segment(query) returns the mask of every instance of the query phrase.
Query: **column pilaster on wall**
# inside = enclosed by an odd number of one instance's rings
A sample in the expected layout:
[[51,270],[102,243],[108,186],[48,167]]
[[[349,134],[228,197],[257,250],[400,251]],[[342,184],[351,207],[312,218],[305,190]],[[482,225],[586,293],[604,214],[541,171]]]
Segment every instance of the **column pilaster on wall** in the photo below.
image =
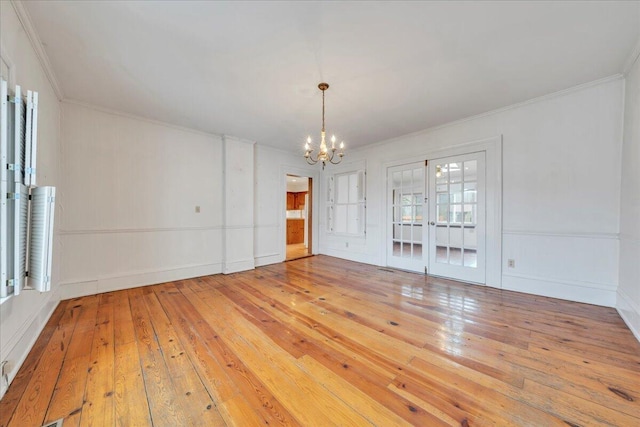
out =
[[254,254],[254,152],[255,142],[230,136],[223,135],[223,174],[224,180],[223,189],[224,223],[223,230],[222,249],[223,259],[222,272],[226,274],[253,269],[255,267]]

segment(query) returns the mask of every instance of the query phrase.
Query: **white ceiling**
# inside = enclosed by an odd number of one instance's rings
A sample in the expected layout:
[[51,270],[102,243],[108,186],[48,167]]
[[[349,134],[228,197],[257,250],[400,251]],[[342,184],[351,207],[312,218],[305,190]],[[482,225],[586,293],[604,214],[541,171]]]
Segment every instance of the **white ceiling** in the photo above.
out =
[[286,178],[286,186],[287,192],[299,192],[308,191],[308,185],[309,177],[301,177],[297,176],[287,175]]
[[321,93],[316,86],[321,80],[331,84],[326,94],[327,131],[345,140],[348,148],[376,142],[481,113],[621,72],[640,35],[640,2],[216,2],[162,1],[24,1],[65,98],[217,134],[227,134],[299,152],[308,133],[317,138],[321,125]]

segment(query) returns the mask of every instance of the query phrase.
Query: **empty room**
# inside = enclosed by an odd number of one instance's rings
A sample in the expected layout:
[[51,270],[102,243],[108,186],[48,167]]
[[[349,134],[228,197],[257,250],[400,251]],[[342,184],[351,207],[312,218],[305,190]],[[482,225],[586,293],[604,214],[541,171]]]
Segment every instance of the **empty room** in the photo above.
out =
[[0,427],[139,426],[481,426],[638,426],[640,417],[640,1],[72,1],[0,0]]

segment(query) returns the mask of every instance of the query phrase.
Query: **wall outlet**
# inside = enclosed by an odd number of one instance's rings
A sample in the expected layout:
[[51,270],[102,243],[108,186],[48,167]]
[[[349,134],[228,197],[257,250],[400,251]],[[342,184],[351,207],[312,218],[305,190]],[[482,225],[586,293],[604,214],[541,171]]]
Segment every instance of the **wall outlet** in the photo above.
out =
[[345,247],[348,248],[349,246],[349,242],[345,242]]
[[515,268],[515,260],[513,259],[508,259],[508,267],[511,268]]
[[195,213],[200,213],[201,209],[200,206],[195,206]]

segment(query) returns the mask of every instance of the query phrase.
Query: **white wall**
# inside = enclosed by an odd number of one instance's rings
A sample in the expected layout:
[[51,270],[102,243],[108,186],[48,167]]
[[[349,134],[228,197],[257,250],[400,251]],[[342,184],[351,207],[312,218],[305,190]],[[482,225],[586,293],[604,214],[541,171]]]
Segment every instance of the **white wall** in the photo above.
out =
[[[60,225],[63,242],[62,278],[63,298],[201,275],[243,270],[284,260],[286,256],[286,173],[312,177],[319,183],[319,167],[306,166],[303,157],[229,136],[217,137],[64,101],[62,118],[64,181],[59,196],[64,212]],[[314,194],[314,216],[318,219],[317,190]],[[201,206],[201,214],[195,214],[195,206]]]
[[[37,177],[38,185],[43,186],[47,185],[58,186],[60,173],[59,163],[60,155],[59,121],[60,109],[58,99],[11,3],[3,1],[0,4],[0,41],[3,58],[10,62],[15,83],[26,89],[39,91],[38,150]],[[19,297],[12,297],[0,305],[0,360],[7,361],[7,370],[10,382],[59,301],[60,258],[61,260],[60,239],[58,234],[60,213],[60,204],[56,203],[56,229],[54,237],[54,258],[52,276],[52,292],[40,294],[34,291],[23,291]],[[5,382],[0,380],[0,397],[6,390]]]
[[624,131],[622,155],[621,191],[620,208],[620,252],[619,265],[620,273],[618,293],[617,308],[639,341],[640,339],[640,61],[637,57],[635,62],[626,76],[625,96]]
[[58,221],[62,241],[61,282],[64,298],[220,272],[222,263],[223,194],[223,164],[222,141],[220,137],[108,112],[68,102],[62,102],[62,165],[64,173],[59,198],[62,214]]
[[[386,186],[386,165],[404,160],[408,163],[426,159],[425,154],[457,145],[502,135],[503,151],[502,191],[503,217],[502,288],[609,306],[615,305],[618,279],[618,231],[620,191],[619,177],[624,80],[620,77],[614,77],[483,115],[349,152],[345,157],[354,162],[365,159],[367,167],[367,234],[365,239],[350,239],[323,234],[320,252],[379,265],[386,265],[384,210]],[[515,259],[515,268],[507,268],[506,259]]]

